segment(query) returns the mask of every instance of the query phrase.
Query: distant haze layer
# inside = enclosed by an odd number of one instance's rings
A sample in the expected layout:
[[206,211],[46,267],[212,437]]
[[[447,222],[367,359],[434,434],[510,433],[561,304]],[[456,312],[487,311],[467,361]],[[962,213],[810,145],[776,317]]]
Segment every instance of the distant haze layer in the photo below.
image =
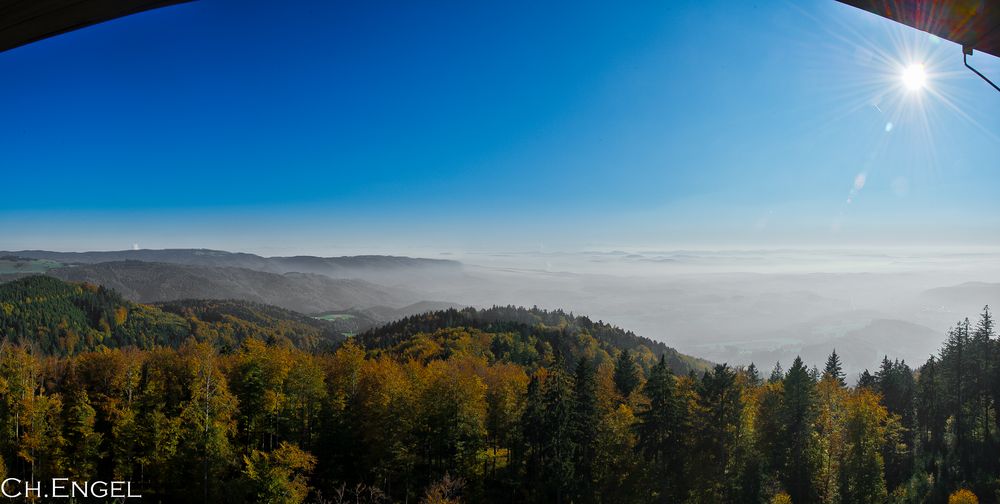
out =
[[[310,312],[338,308],[366,309],[379,305],[400,306],[421,300],[476,306],[513,305],[561,308],[615,324],[668,344],[685,353],[720,362],[746,364],[753,362],[763,369],[799,356],[817,365],[835,348],[843,357],[850,374],[876,366],[884,355],[917,365],[937,350],[948,328],[963,318],[976,316],[986,304],[1000,305],[1000,251],[985,249],[894,249],[878,250],[650,250],[479,252],[437,254],[436,260],[381,256],[323,258],[308,256],[270,258],[206,250],[130,251],[78,254],[37,251],[0,252],[4,255],[92,265],[51,270],[59,277],[105,281],[123,292],[144,292],[147,298],[202,296],[211,285],[226,285],[225,298],[250,290],[244,297]],[[183,274],[183,281],[168,282],[174,293],[150,293],[151,286],[128,285],[138,277],[123,259],[196,266],[175,271],[158,265],[156,275]],[[255,277],[250,271],[265,271],[275,277]],[[323,277],[337,278],[340,283],[324,283]],[[295,277],[298,272],[317,277]]]

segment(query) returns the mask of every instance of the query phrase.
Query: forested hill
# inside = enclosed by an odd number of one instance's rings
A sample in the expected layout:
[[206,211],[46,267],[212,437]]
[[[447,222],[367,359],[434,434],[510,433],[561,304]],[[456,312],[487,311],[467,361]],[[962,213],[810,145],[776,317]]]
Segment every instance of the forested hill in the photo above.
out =
[[[1000,488],[1000,344],[988,309],[973,323],[965,319],[950,331],[940,352],[917,369],[885,357],[880,368],[848,386],[838,354],[831,353],[822,372],[795,358],[786,372],[779,363],[766,379],[754,366],[734,369],[722,363],[705,372],[674,374],[697,365],[667,347],[606,324],[563,312],[511,307],[438,311],[408,318],[357,337],[369,351],[349,340],[332,352],[309,352],[310,335],[323,342],[322,323],[273,307],[226,301],[184,301],[155,306],[131,304],[104,288],[36,276],[0,286],[0,330],[11,339],[29,342],[60,357],[48,357],[19,345],[0,344],[0,428],[0,468],[5,477],[43,481],[68,474],[76,481],[126,479],[146,498],[157,502],[330,502],[367,502],[698,504],[705,503],[914,504],[956,502],[998,503]],[[177,349],[123,350],[102,347],[158,345],[161,337],[169,344],[184,339]],[[646,364],[658,353],[664,360],[641,370],[633,360]]]
[[296,312],[269,305],[238,300],[180,300],[152,305],[166,312],[180,316],[187,320],[192,334],[198,341],[212,341],[226,349],[236,349],[243,340],[254,339],[273,344],[285,345],[289,344],[303,350],[312,351],[334,350],[345,338],[340,324],[306,316]]
[[488,309],[450,309],[411,316],[366,332],[358,336],[359,342],[369,350],[428,360],[447,357],[458,349],[479,354],[493,361],[506,361],[529,366],[547,364],[560,359],[568,366],[574,365],[581,356],[599,363],[609,361],[627,349],[644,370],[648,370],[663,356],[671,370],[679,374],[709,369],[712,365],[707,361],[682,354],[664,344],[600,321],[595,322],[584,316],[579,316],[559,310],[552,311],[512,306],[495,306]]
[[177,347],[190,337],[200,341],[206,341],[225,351],[237,348],[244,339],[252,338],[280,345],[293,345],[304,350],[314,350],[335,347],[343,338],[335,324],[306,317],[297,313],[275,307],[242,301],[182,301],[158,305],[147,305],[129,302],[113,290],[87,283],[73,283],[38,275],[0,284],[0,334],[7,341],[26,344],[50,355],[70,355],[94,349],[134,347],[145,349],[157,347]]
[[[227,353],[238,349],[244,340],[253,339],[280,346],[291,346],[311,352],[335,349],[345,338],[343,322],[317,319],[275,306],[239,300],[184,300],[150,304],[133,303],[125,299],[114,290],[84,282],[68,282],[38,274],[0,285],[0,335],[4,340],[29,345],[48,355],[71,355],[104,348],[135,348],[178,347],[188,338],[209,343]],[[681,354],[668,346],[608,324],[564,312],[508,306],[485,309],[448,309],[409,316],[357,336],[360,343],[375,354],[384,353],[427,361],[447,357],[458,351],[472,352],[494,362],[509,362],[536,368],[560,360],[568,367],[582,357],[608,363],[624,350],[646,371],[662,356],[673,371],[680,374],[707,369],[709,362]]]
[[377,270],[396,272],[425,268],[458,269],[462,266],[459,262],[450,260],[371,255],[332,257],[301,256],[281,257],[264,257],[253,254],[204,249],[165,249],[159,250],[141,249],[137,250],[79,252],[59,252],[39,250],[0,251],[0,256],[57,261],[61,263],[90,264],[126,260],[217,267],[237,267],[275,273],[297,272],[322,274],[336,278],[358,277],[358,271]]
[[303,313],[311,313],[377,306],[401,307],[421,300],[420,296],[402,289],[386,287],[355,279],[334,279],[327,276],[307,273],[287,273],[279,274],[234,267],[198,266],[129,260],[51,269],[47,274],[66,281],[93,283],[114,289],[129,300],[146,304],[184,299],[237,299],[277,306]]

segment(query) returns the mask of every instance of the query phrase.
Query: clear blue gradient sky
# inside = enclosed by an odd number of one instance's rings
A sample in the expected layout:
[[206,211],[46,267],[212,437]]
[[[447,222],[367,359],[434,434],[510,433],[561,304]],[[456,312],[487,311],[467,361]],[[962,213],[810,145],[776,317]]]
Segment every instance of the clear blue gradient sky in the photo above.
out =
[[[185,247],[206,247],[274,254],[548,249],[936,245],[998,245],[1000,238],[1000,95],[962,67],[960,47],[830,0],[798,2],[575,2],[558,6],[551,2],[259,2],[206,0],[135,15],[0,54],[0,168],[0,249],[41,248],[66,250]],[[927,89],[907,91],[899,77],[904,65],[923,62],[929,75]],[[985,73],[1000,79],[1000,59],[978,53],[971,61]]]

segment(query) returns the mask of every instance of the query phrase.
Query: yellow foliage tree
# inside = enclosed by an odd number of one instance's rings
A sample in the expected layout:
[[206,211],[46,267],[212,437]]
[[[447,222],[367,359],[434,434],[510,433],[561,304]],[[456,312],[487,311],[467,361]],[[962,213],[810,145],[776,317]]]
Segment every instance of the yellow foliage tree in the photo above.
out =
[[978,504],[978,498],[974,493],[966,489],[960,489],[950,495],[948,500],[948,504]]
[[771,499],[770,504],[792,504],[792,499],[786,492],[780,492]]
[[309,493],[308,477],[315,466],[316,460],[314,456],[290,443],[282,442],[277,449],[269,453],[255,450],[248,456],[244,456],[244,474],[251,485],[256,501],[277,504],[299,504],[304,502]]

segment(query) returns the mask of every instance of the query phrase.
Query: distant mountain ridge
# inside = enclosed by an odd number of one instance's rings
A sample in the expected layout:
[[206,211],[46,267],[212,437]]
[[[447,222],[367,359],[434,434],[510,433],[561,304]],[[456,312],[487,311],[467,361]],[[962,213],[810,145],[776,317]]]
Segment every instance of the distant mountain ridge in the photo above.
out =
[[941,308],[946,308],[961,313],[974,313],[980,310],[983,305],[1000,306],[1000,283],[978,282],[966,282],[956,285],[934,288],[924,291],[919,295],[918,300],[929,305]]
[[355,279],[336,279],[317,274],[293,272],[278,274],[237,267],[215,267],[135,261],[130,260],[79,265],[48,270],[47,274],[66,281],[94,283],[113,289],[129,300],[142,303],[154,303],[188,299],[234,299],[272,305],[306,314],[328,311],[358,309],[380,306],[399,308],[421,300],[417,294],[400,288],[386,287]]
[[39,250],[0,251],[0,256],[50,260],[70,264],[90,264],[128,260],[199,266],[235,267],[280,274],[294,272],[322,274],[334,278],[359,278],[371,270],[394,271],[420,269],[457,270],[461,268],[461,263],[453,260],[416,258],[400,256],[366,255],[333,257],[300,256],[276,257],[264,257],[255,254],[204,249],[140,249],[136,250],[75,252],[59,252]]
[[913,322],[894,318],[889,314],[868,310],[859,310],[826,317],[820,317],[808,322],[794,324],[780,330],[752,335],[742,342],[742,350],[731,344],[704,345],[693,352],[708,359],[746,365],[752,362],[760,369],[769,369],[775,362],[788,363],[798,356],[808,363],[822,366],[832,350],[836,350],[844,362],[843,370],[852,380],[865,369],[875,370],[884,356],[914,364],[925,361],[929,354],[926,349],[935,348],[940,344],[941,332]]

